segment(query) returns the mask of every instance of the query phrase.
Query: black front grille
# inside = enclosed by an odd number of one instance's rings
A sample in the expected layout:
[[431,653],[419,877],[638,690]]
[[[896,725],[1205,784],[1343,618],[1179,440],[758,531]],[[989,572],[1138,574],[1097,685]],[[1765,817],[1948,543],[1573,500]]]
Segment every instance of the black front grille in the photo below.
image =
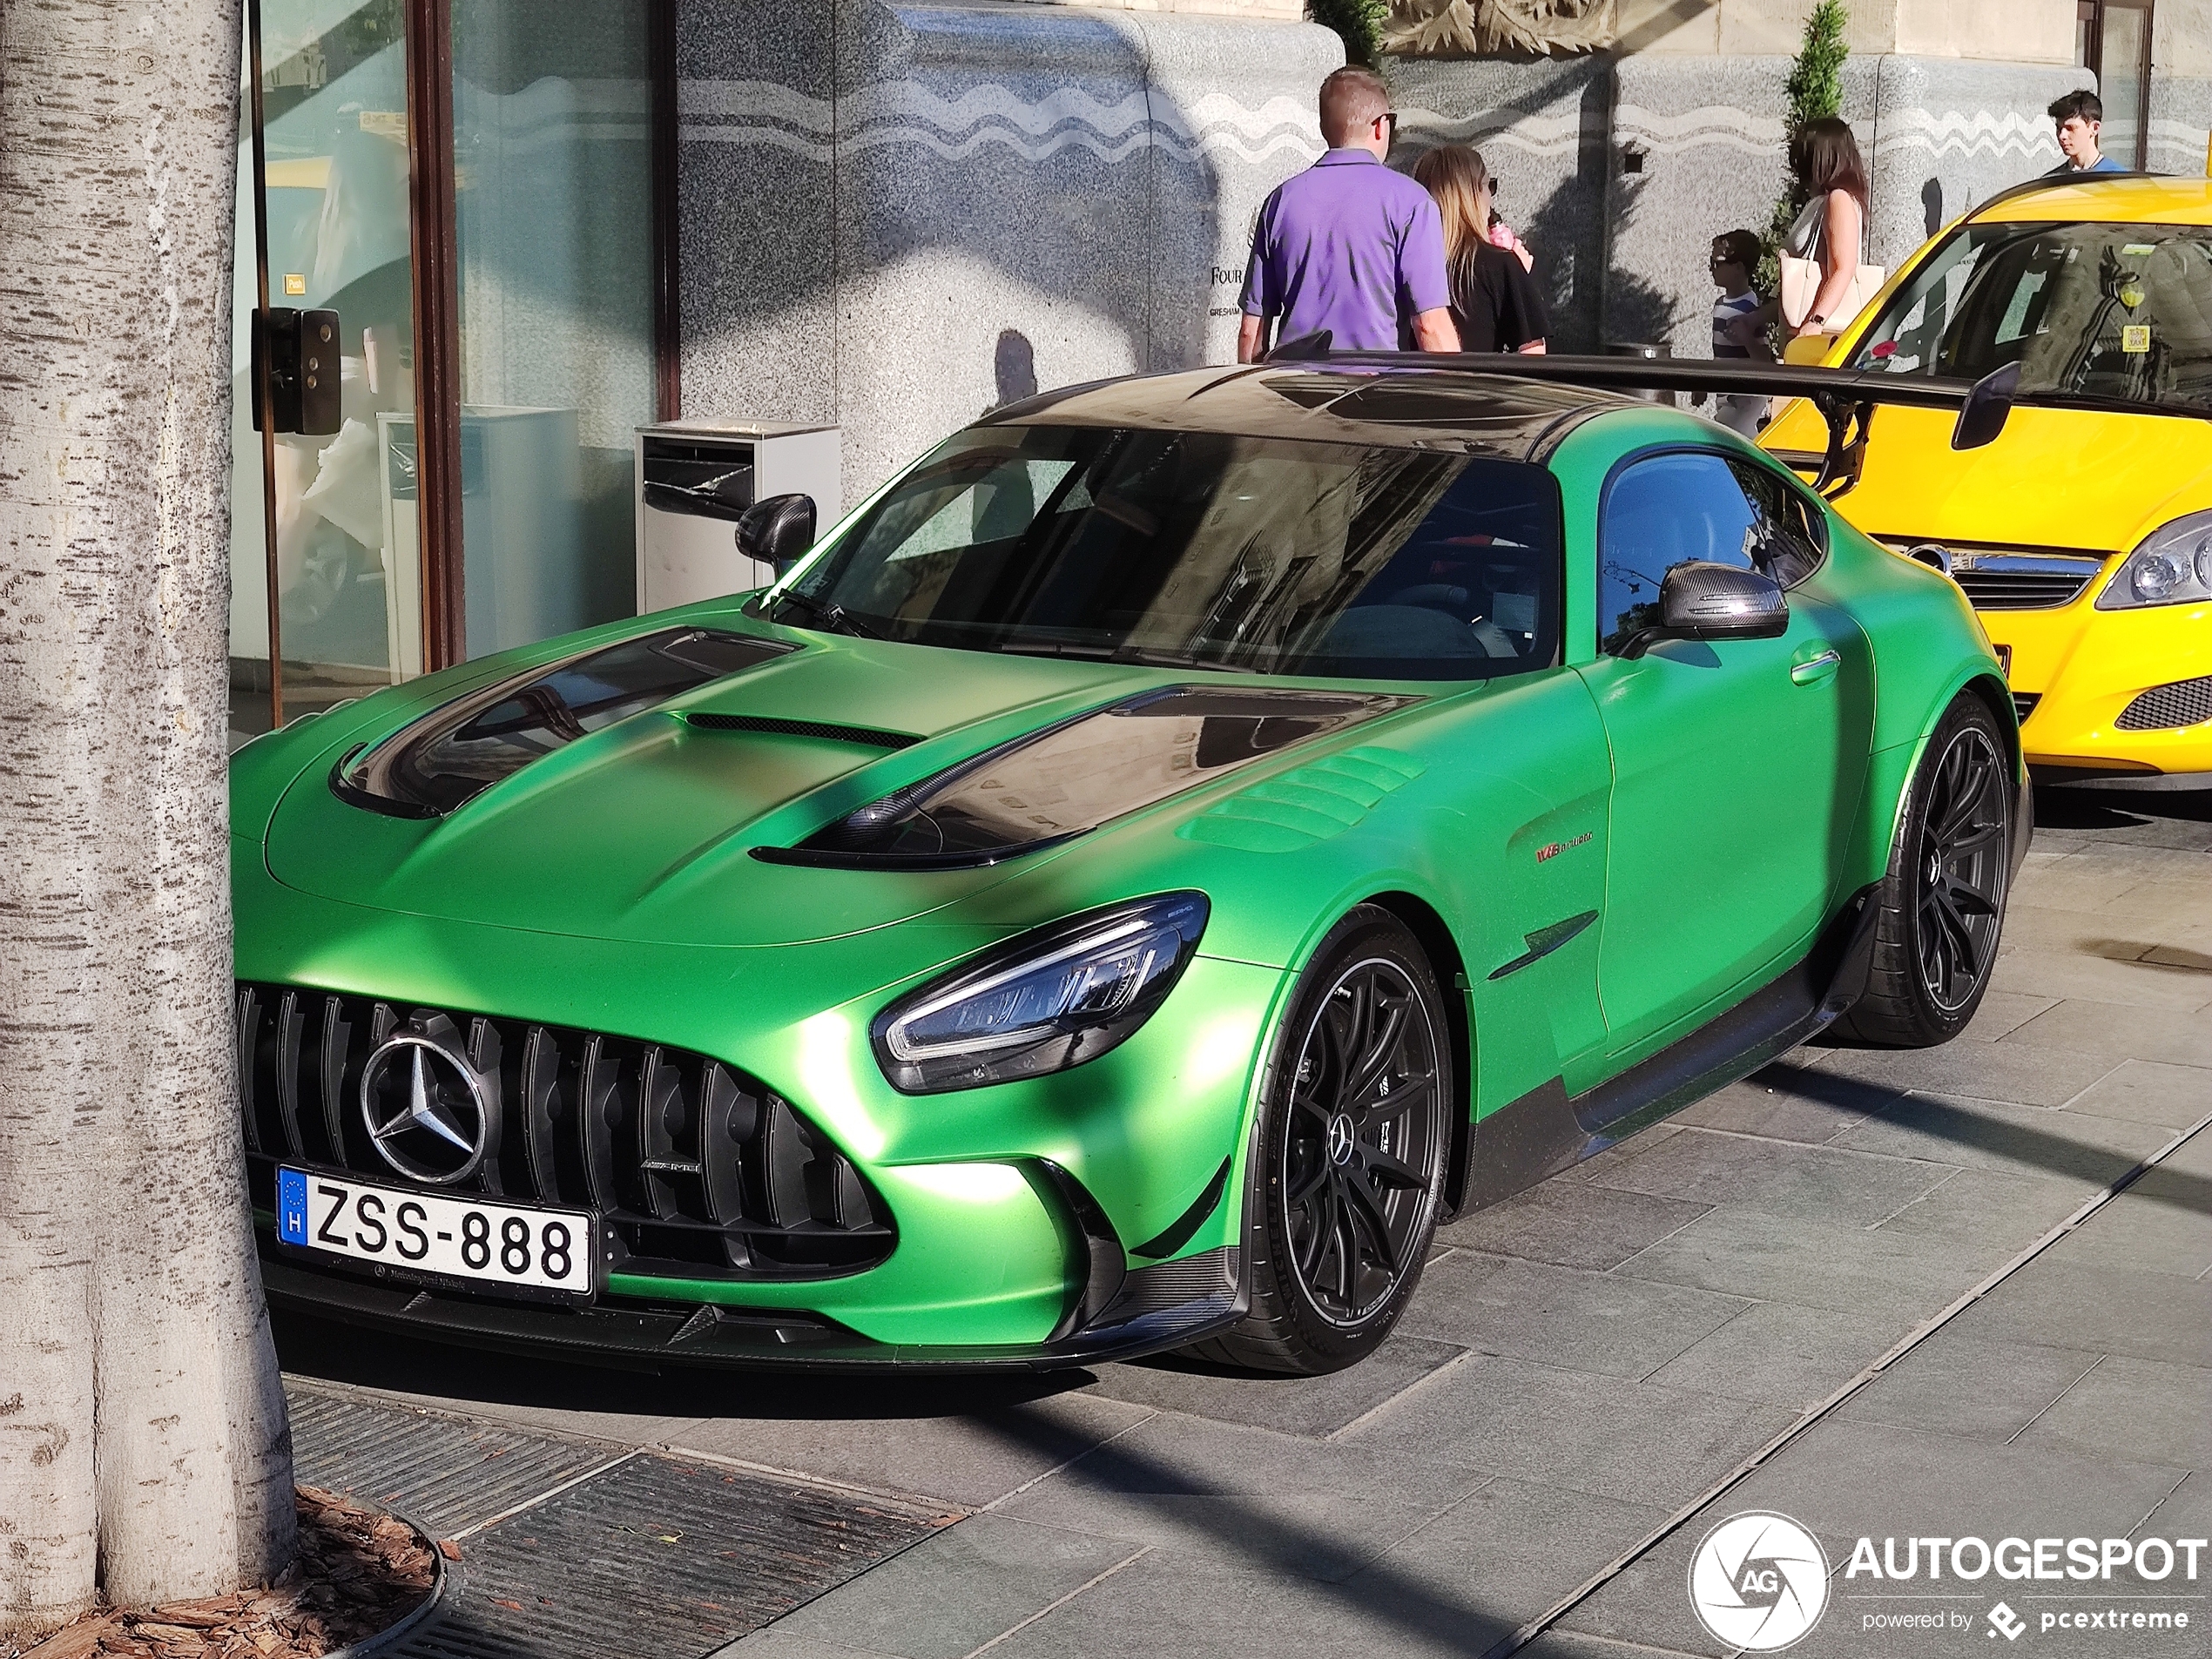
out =
[[2093,565],[2085,573],[1956,570],[1952,578],[1978,610],[2001,610],[2056,608],[2068,604],[2081,592],[2095,572]]
[[896,1238],[890,1215],[858,1170],[802,1114],[741,1072],[705,1055],[608,1035],[288,987],[239,981],[235,1010],[244,1130],[255,1204],[273,1211],[275,1165],[285,1161],[347,1170],[382,1184],[420,1185],[387,1163],[371,1141],[360,1096],[368,1056],[395,1032],[431,1036],[465,1055],[496,1109],[483,1163],[462,1184],[448,1188],[596,1211],[608,1221],[617,1271],[741,1279],[822,1278],[859,1271],[888,1258]]
[[2138,695],[2118,717],[2114,724],[2119,729],[2134,731],[2177,729],[2212,720],[2212,676],[2155,686]]
[[2013,691],[2012,695],[2015,708],[2017,724],[2024,726],[2040,699],[2041,693]]

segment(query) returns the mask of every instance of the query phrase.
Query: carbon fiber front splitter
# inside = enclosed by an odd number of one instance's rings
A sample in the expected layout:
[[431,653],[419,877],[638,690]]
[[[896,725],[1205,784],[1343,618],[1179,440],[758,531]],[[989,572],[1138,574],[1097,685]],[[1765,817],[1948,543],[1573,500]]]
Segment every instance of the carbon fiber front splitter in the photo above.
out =
[[1228,1246],[1130,1272],[1120,1294],[1095,1325],[1056,1342],[1032,1346],[918,1345],[880,1343],[818,1315],[696,1305],[678,1307],[610,1298],[587,1307],[563,1307],[446,1294],[410,1285],[380,1283],[308,1267],[277,1253],[262,1239],[262,1283],[272,1307],[455,1345],[631,1368],[708,1366],[852,1372],[1044,1370],[1124,1359],[1186,1345],[1235,1322],[1246,1310],[1238,1251]]

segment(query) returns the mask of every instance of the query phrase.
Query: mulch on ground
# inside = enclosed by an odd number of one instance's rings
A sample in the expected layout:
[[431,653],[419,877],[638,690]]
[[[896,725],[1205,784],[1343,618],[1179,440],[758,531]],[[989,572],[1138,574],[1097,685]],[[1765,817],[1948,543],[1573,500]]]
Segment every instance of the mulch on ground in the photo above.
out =
[[[100,1654],[138,1659],[316,1659],[388,1629],[404,1617],[428,1595],[435,1576],[433,1554],[406,1522],[315,1487],[297,1488],[300,1557],[272,1586],[206,1600],[166,1604],[149,1609],[104,1608],[85,1615],[23,1655],[23,1659],[92,1659]],[[457,1546],[439,1545],[451,1559],[458,1559]]]

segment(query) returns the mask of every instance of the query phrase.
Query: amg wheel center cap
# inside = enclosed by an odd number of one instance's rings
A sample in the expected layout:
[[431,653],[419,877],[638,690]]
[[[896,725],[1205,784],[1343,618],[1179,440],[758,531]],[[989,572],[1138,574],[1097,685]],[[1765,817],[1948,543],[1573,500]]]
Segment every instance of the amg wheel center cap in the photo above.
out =
[[1355,1146],[1355,1136],[1352,1120],[1348,1114],[1340,1113],[1331,1118],[1326,1130],[1325,1142],[1327,1154],[1332,1163],[1339,1165],[1345,1163],[1351,1157]]
[[489,1147],[493,1118],[483,1080],[466,1059],[434,1037],[407,1031],[395,1035],[371,1055],[363,1070],[360,1093],[363,1117],[378,1155],[395,1170],[419,1182],[443,1185],[462,1182],[480,1168]]

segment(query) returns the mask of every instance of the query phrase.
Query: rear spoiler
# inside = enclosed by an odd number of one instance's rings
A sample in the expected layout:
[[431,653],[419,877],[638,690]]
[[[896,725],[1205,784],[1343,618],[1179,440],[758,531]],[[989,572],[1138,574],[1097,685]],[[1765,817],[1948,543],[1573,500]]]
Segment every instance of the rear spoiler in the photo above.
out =
[[1951,444],[1954,451],[1977,448],[1993,442],[2005,428],[2016,396],[2021,367],[2017,362],[2001,366],[1977,382],[1804,365],[1551,354],[1332,352],[1324,334],[1291,340],[1267,354],[1270,364],[1297,362],[1413,373],[1430,371],[1481,374],[1626,392],[1651,390],[1804,399],[1818,411],[1827,426],[1828,444],[1814,488],[1833,499],[1858,483],[1874,410],[1884,404],[1956,412]]

